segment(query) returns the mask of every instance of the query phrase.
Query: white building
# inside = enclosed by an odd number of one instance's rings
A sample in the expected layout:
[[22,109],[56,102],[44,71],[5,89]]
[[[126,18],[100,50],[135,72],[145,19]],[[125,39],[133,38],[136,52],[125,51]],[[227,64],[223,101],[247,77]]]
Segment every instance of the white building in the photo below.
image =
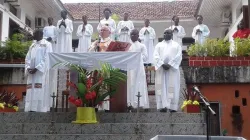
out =
[[63,5],[60,0],[0,0],[0,40],[3,41],[5,40],[12,35],[13,29],[17,29],[19,27],[31,33],[36,28],[41,28],[47,24],[47,18],[49,17],[53,17],[54,19],[54,24],[56,24],[56,22],[60,17],[60,11],[64,9]]

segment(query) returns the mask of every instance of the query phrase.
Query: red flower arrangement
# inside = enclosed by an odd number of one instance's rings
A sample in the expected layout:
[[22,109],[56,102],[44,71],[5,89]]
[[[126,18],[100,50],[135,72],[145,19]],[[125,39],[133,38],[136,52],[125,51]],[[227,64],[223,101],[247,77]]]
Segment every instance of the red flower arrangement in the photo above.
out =
[[117,69],[112,68],[110,64],[105,63],[101,65],[101,69],[96,70],[92,71],[88,71],[84,69],[78,65],[71,64],[68,66],[72,69],[77,70],[78,74],[78,83],[76,84],[72,82],[67,82],[68,86],[72,87],[76,93],[78,97],[73,97],[75,96],[70,95],[68,99],[70,103],[74,104],[78,107],[93,107],[100,106],[105,101],[110,101],[114,100],[112,98],[108,99],[106,99],[106,97],[111,96],[116,93],[116,90],[119,86],[119,81],[123,81],[127,78],[125,74],[121,72]]

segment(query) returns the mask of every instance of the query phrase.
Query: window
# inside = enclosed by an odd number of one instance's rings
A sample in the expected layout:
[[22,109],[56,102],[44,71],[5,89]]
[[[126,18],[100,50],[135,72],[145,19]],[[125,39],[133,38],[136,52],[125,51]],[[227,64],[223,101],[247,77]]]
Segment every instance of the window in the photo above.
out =
[[9,4],[10,8],[10,12],[16,16],[17,16],[17,10],[14,6],[10,5]]
[[26,25],[30,27],[31,27],[31,20],[29,20],[26,16],[25,23]]

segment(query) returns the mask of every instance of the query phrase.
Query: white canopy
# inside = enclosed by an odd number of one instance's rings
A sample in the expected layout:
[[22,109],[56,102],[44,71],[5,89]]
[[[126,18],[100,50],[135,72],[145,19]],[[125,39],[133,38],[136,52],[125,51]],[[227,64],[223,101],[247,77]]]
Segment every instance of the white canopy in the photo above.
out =
[[[143,59],[142,61],[141,53],[139,52],[103,52],[105,53],[97,52],[94,52],[90,53],[60,53],[62,54],[55,53],[51,53],[49,54],[49,58],[47,59],[48,63],[49,69],[54,69],[59,67],[52,67],[56,64],[62,62],[70,62],[70,63],[82,65],[83,67],[87,69],[98,68],[100,67],[100,62],[106,62],[110,64],[115,68],[118,68],[127,71],[133,70],[136,75],[135,80],[133,83],[135,83],[135,85],[131,86],[129,80],[127,80],[127,85],[129,90],[126,92],[130,92],[134,94],[129,94],[135,96],[138,94],[140,85],[141,86],[145,86],[146,88],[146,82],[144,81],[140,81],[140,77],[142,77],[143,73],[139,73],[144,70]],[[52,79],[51,78],[49,82],[56,82],[56,81]],[[55,87],[50,87],[48,88],[57,90],[56,89]],[[54,85],[53,83],[49,83],[48,85]],[[53,74],[53,72],[49,72],[48,74]],[[65,68],[61,68],[61,67],[58,69],[67,69]],[[54,77],[51,75],[49,75],[49,77]]]

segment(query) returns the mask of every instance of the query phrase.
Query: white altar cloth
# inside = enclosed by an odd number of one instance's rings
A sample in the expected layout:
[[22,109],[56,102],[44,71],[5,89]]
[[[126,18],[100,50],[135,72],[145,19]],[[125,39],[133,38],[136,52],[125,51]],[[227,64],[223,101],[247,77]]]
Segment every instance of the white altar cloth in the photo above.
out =
[[[143,85],[144,83],[146,87],[146,82],[142,81],[140,81],[140,77],[142,76],[141,69],[143,69],[145,75],[144,64],[140,52],[91,52],[89,53],[50,53],[48,58],[46,62],[47,63],[50,70],[48,73],[48,76],[51,72],[50,71],[54,69],[68,69],[65,67],[54,67],[55,64],[62,62],[69,62],[74,64],[78,64],[89,70],[97,68],[100,68],[100,62],[106,62],[112,65],[112,67],[127,71],[133,70],[134,71],[136,75],[134,84],[136,85],[132,86],[130,85],[130,81],[128,79],[127,81],[127,85],[128,89],[130,89],[127,94],[130,92],[134,94],[130,94],[134,96],[138,95],[139,89],[139,87]],[[54,87],[50,87],[48,88],[56,90],[52,92],[55,92],[57,89]],[[50,83],[47,85],[56,85],[51,83]],[[57,80],[53,80],[54,83]],[[48,82],[52,82],[51,80]],[[133,88],[128,88],[131,87]]]

